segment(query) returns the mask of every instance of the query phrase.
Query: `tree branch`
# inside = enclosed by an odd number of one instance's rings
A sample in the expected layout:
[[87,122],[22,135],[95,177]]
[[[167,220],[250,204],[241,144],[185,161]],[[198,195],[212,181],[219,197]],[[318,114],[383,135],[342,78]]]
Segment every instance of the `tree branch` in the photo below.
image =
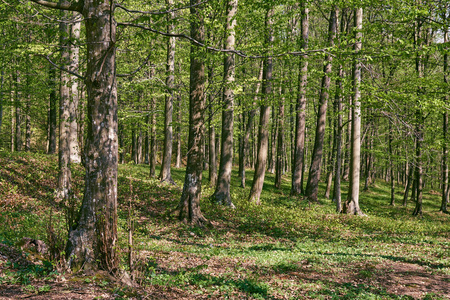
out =
[[205,1],[188,6],[177,8],[171,9],[173,10],[159,11],[146,11],[132,10],[128,9],[120,4],[116,3],[115,6],[115,7],[120,8],[126,12],[131,13],[136,13],[154,15],[158,15],[170,13],[185,9],[188,9],[194,7],[199,6],[210,1],[211,0],[205,0]]
[[79,0],[75,2],[70,2],[56,3],[44,0],[30,0],[42,6],[55,9],[73,11],[80,12],[81,14],[83,6],[83,1]]
[[59,66],[52,61],[49,57],[49,56],[41,54],[36,54],[36,56],[38,56],[43,57],[49,61],[49,63],[55,67],[60,70],[68,73],[82,80],[85,80],[85,77],[82,76],[75,72],[71,71]]
[[126,23],[118,22],[117,25],[120,26],[128,26],[138,28],[169,37],[183,38],[188,40],[197,46],[202,47],[215,52],[232,53],[244,58],[257,59],[273,57],[280,57],[289,55],[298,56],[303,56],[307,55],[311,53],[323,52],[335,57],[334,55],[325,49],[320,49],[304,51],[300,51],[288,52],[272,55],[259,55],[261,56],[248,55],[240,50],[222,49],[209,46],[206,45],[185,34],[175,34],[164,32],[142,25],[131,23]]
[[132,72],[128,74],[116,74],[117,77],[128,77],[133,75],[143,68],[144,65],[146,65],[151,56],[151,52],[146,58],[142,64],[135,70]]

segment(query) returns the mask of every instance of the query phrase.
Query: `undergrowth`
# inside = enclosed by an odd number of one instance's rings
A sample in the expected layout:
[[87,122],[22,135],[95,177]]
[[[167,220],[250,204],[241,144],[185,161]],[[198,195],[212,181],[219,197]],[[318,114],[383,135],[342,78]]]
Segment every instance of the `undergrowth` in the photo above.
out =
[[[146,288],[169,290],[187,298],[199,298],[204,297],[225,298],[282,299],[288,298],[357,299],[444,299],[450,296],[450,263],[448,257],[450,250],[450,217],[439,212],[440,196],[425,190],[423,218],[412,217],[413,202],[404,207],[400,205],[402,195],[397,193],[397,206],[389,206],[390,187],[380,179],[366,192],[361,192],[360,204],[366,218],[336,214],[333,202],[322,197],[319,204],[311,204],[298,197],[291,197],[289,175],[284,176],[281,189],[274,188],[274,175],[267,173],[261,199],[262,205],[257,206],[247,201],[253,173],[247,169],[247,188],[241,188],[237,170],[233,170],[231,195],[236,209],[216,205],[207,200],[215,190],[208,185],[207,170],[204,174],[201,210],[213,226],[202,228],[182,224],[169,214],[179,202],[185,169],[172,169],[172,176],[177,186],[166,185],[148,176],[150,170],[144,165],[125,164],[119,166],[118,194],[119,208],[119,244],[123,254],[122,268],[127,269],[126,249],[128,249],[128,203],[132,200],[133,231],[135,259],[131,273],[146,295]],[[40,154],[16,154],[0,151],[0,242],[12,246],[25,237],[48,241],[48,225],[51,211],[54,231],[61,237],[67,236],[66,203],[56,203],[53,196],[57,175],[57,157]],[[50,274],[54,270],[46,268],[22,272],[13,265],[3,266],[2,282],[29,285],[35,274]],[[73,172],[75,195],[82,200],[83,168],[75,165]],[[345,200],[346,187],[345,183],[342,190]],[[322,184],[319,189],[323,194],[324,188]]]

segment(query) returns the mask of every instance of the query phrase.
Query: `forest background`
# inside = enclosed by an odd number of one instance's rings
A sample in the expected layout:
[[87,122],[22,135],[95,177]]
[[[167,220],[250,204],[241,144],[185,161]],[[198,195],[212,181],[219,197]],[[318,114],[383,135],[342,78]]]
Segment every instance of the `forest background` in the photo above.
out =
[[[33,232],[28,230],[14,236],[11,231],[16,225],[25,226],[23,216],[17,219],[17,191],[28,194],[23,185],[34,171],[21,169],[36,159],[45,167],[36,184],[48,173],[55,177],[35,200],[46,203],[40,212],[48,217],[41,231],[31,237],[44,239],[52,247],[52,265],[76,272],[96,268],[117,276],[126,268],[133,282],[145,286],[145,272],[137,266],[144,261],[159,280],[165,269],[148,265],[148,261],[158,265],[145,251],[157,251],[159,246],[139,249],[132,238],[150,225],[193,234],[185,237],[207,239],[234,232],[223,223],[234,218],[237,228],[262,228],[269,210],[278,209],[287,218],[273,217],[274,224],[286,222],[288,215],[305,214],[275,235],[274,240],[258,250],[279,252],[282,247],[297,249],[299,234],[289,235],[305,225],[305,216],[332,219],[329,229],[355,222],[360,230],[369,223],[387,223],[386,211],[403,220],[412,234],[423,219],[430,223],[418,230],[439,245],[434,258],[426,257],[424,266],[437,271],[435,288],[411,294],[418,297],[432,293],[448,297],[448,263],[442,263],[448,252],[448,118],[448,36],[450,7],[446,1],[237,1],[191,1],[190,5],[171,2],[123,3],[83,1],[54,3],[38,0],[31,2],[2,2],[1,6],[1,47],[0,144],[2,151],[2,186],[5,230],[2,239],[11,245]],[[217,285],[231,288],[226,293],[256,297],[280,297],[272,281],[250,278],[232,283],[225,274],[215,281],[209,277],[206,292]],[[397,293],[386,290],[387,283],[372,283],[373,274],[387,272],[373,267],[367,286],[354,285],[355,279],[334,287],[305,288],[307,295],[334,293],[341,296],[356,293],[393,297]],[[152,192],[162,189],[172,195],[158,211],[150,222],[138,201],[154,203]],[[194,267],[186,284],[192,294],[203,290],[194,274],[204,274]],[[296,277],[298,261],[276,271]],[[304,290],[296,285],[288,294],[297,298]],[[368,217],[356,221],[332,212]],[[57,170],[48,170],[47,159],[57,161]],[[256,247],[258,237],[247,245],[237,243],[239,248]],[[138,192],[145,184],[150,196]],[[398,235],[397,228],[381,234]],[[406,207],[410,201],[415,208],[410,212]],[[129,233],[124,247],[123,232]],[[12,159],[21,165],[11,168]],[[155,285],[171,285],[163,280]],[[371,228],[365,234],[377,234]],[[79,173],[85,172],[84,184]],[[188,225],[177,224],[176,218]]]

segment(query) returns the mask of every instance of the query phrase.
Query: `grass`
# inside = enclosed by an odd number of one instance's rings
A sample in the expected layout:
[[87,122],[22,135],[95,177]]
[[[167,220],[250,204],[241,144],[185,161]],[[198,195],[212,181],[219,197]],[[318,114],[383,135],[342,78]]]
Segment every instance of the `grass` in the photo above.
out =
[[[179,222],[168,214],[179,202],[185,169],[172,169],[172,176],[178,186],[161,185],[156,179],[149,178],[149,168],[144,165],[125,164],[119,166],[118,194],[119,208],[119,243],[123,253],[122,267],[126,268],[128,202],[133,202],[134,242],[136,257],[134,276],[140,285],[136,290],[125,292],[109,286],[103,278],[96,281],[98,286],[124,298],[133,293],[152,298],[191,298],[313,299],[447,299],[450,295],[450,217],[438,212],[441,197],[429,191],[424,192],[424,214],[422,218],[412,217],[413,203],[409,203],[407,208],[400,206],[389,206],[389,185],[380,180],[366,192],[361,192],[360,204],[367,217],[359,217],[336,214],[331,200],[320,199],[321,204],[309,204],[298,197],[289,196],[290,186],[289,175],[284,177],[281,189],[274,189],[274,175],[266,173],[264,189],[261,195],[262,206],[247,203],[253,173],[250,169],[246,171],[247,188],[239,188],[240,181],[236,170],[232,174],[232,199],[237,208],[233,210],[210,203],[208,197],[214,190],[208,186],[206,170],[204,176],[201,209],[214,226],[203,228],[193,227]],[[12,246],[25,237],[46,240],[50,214],[54,229],[63,240],[66,235],[65,214],[67,203],[55,203],[53,196],[57,175],[57,157],[38,154],[17,154],[0,151],[0,242]],[[20,273],[12,266],[0,266],[6,270],[2,273],[3,283],[20,284],[30,291],[52,291],[47,284],[32,288],[33,278],[20,282]],[[76,166],[73,174],[75,193],[82,199],[83,171],[82,166]],[[28,274],[44,271],[31,269]],[[46,274],[51,274],[47,264]],[[397,203],[402,200],[399,193]]]

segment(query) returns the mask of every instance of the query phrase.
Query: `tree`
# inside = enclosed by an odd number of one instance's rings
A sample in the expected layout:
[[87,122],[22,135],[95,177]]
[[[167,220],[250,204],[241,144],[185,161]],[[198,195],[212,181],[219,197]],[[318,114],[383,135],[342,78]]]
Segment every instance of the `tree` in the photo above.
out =
[[359,205],[360,168],[361,138],[361,104],[360,100],[361,94],[360,88],[361,80],[361,63],[357,55],[360,51],[362,46],[362,32],[363,8],[354,8],[354,20],[355,40],[354,49],[355,56],[353,62],[353,96],[351,126],[351,138],[350,167],[349,191],[346,202],[344,204],[343,213],[358,215],[363,215]]
[[[329,94],[328,92],[330,85],[331,78],[330,77],[332,69],[332,55],[327,54],[323,70],[324,76],[323,74],[320,93],[319,106],[317,116],[316,132],[313,151],[312,154],[312,161],[309,170],[309,174],[305,194],[309,201],[317,201],[318,193],[318,187],[321,171],[321,165],[325,132],[327,108]],[[336,5],[331,10],[329,19],[328,42],[329,47],[333,47],[337,29],[337,18],[338,10]]]
[[[182,195],[179,203],[177,209],[178,218],[182,221],[187,223],[199,225],[203,225],[208,222],[201,212],[199,204],[202,186],[203,156],[203,152],[202,141],[204,137],[205,87],[205,64],[202,56],[204,54],[202,49],[191,43],[190,58],[190,83],[189,106],[189,133],[187,163],[185,178]],[[202,0],[190,0],[190,12],[192,17],[190,25],[191,37],[203,44],[205,33],[204,20],[201,9]]]
[[[259,205],[260,203],[260,197],[263,187],[266,167],[268,151],[269,136],[268,129],[270,114],[269,95],[271,94],[272,78],[272,71],[273,67],[272,62],[272,57],[270,56],[264,59],[263,80],[262,88],[263,96],[262,104],[260,107],[260,118],[258,136],[258,146],[255,170],[251,190],[249,196],[249,201]],[[270,48],[273,42],[274,38],[272,30],[272,23],[273,9],[267,9],[265,20],[266,32],[266,47]]]
[[[164,120],[164,145],[161,170],[159,178],[162,182],[166,182],[171,184],[175,184],[171,176],[171,161],[172,155],[173,133],[172,124],[173,110],[174,88],[175,55],[175,37],[169,37],[167,43],[167,48],[166,83],[167,93],[165,101]],[[167,14],[168,18],[168,24],[167,28],[169,33],[173,33],[174,27],[173,20],[174,16],[174,12],[170,12]],[[169,9],[173,6],[173,0],[166,0],[166,3]]]
[[[222,121],[221,147],[219,171],[216,189],[212,197],[215,202],[229,206],[234,207],[234,205],[231,200],[230,191],[230,185],[232,166],[233,155],[234,105],[234,94],[235,68],[235,55],[232,53],[226,53],[224,59],[224,77]],[[236,24],[236,15],[238,4],[238,0],[229,0],[227,4],[226,14],[227,18],[225,29],[226,39],[225,50],[234,50],[235,40],[235,33],[234,28]]]
[[110,2],[105,0],[97,1],[90,0],[56,3],[43,0],[32,0],[38,4],[51,8],[80,12],[85,21],[88,60],[85,79],[88,99],[88,130],[86,142],[85,161],[86,174],[84,195],[78,218],[75,225],[70,230],[66,250],[68,267],[73,270],[103,269],[115,273],[118,269],[118,259],[116,251],[117,233],[117,173],[118,155],[117,96],[115,70],[115,58],[116,24]]

